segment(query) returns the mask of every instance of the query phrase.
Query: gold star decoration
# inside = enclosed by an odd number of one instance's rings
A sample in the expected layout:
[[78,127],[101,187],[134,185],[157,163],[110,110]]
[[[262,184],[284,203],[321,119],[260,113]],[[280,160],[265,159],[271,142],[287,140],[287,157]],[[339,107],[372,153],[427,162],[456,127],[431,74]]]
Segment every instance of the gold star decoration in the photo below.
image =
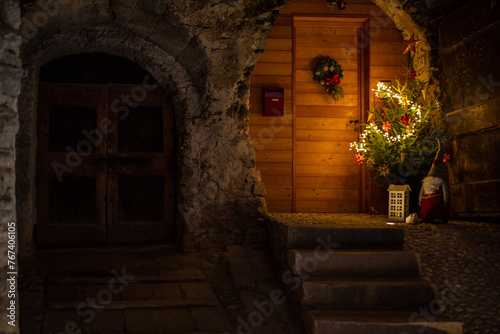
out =
[[390,173],[390,169],[387,164],[383,164],[385,165],[378,167],[378,170],[381,175],[385,177],[386,175]]
[[414,34],[412,34],[411,38],[408,40],[404,40],[405,43],[409,45],[407,47],[403,54],[406,54],[411,51],[415,52],[415,47],[420,40],[416,40],[414,37]]

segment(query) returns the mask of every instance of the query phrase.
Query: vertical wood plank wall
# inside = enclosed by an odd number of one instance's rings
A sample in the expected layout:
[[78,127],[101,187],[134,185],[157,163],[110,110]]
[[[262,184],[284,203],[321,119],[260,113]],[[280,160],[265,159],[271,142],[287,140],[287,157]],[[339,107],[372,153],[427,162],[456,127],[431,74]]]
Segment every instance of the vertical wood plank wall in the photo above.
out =
[[[344,152],[339,166],[333,165],[319,155],[306,153],[315,144],[311,142],[304,149],[304,142],[293,136],[303,136],[316,131],[331,131],[331,136],[335,136],[335,127],[339,126],[328,114],[320,116],[328,108],[311,115],[306,114],[317,108],[325,98],[323,93],[315,89],[306,97],[312,101],[294,107],[294,80],[301,80],[297,76],[307,75],[307,63],[306,59],[296,60],[300,64],[294,64],[301,70],[294,75],[293,58],[293,15],[316,16],[321,20],[321,16],[356,17],[370,17],[369,73],[373,78],[370,82],[370,89],[376,87],[377,80],[392,80],[402,72],[401,60],[407,58],[402,54],[406,46],[399,32],[393,23],[378,7],[367,0],[354,0],[348,1],[347,9],[343,10],[331,6],[324,0],[289,0],[286,8],[280,12],[273,29],[269,34],[266,46],[252,73],[251,86],[250,133],[254,143],[257,167],[260,171],[267,190],[266,200],[269,212],[319,212],[358,211],[359,204],[340,208],[326,205],[324,196],[328,196],[329,189],[344,188],[348,193],[361,182],[338,174],[339,170],[354,166],[354,153],[350,151]],[[285,96],[285,117],[263,117],[263,87],[283,87]],[[386,189],[382,186],[371,182],[368,171],[365,175],[364,206],[367,210],[372,207],[379,211],[387,211]],[[298,175],[306,175],[317,182],[330,184],[318,192],[314,184],[303,185],[309,181],[303,178],[297,180]],[[333,142],[317,142],[326,157],[339,148],[331,147]],[[346,87],[346,98],[352,99],[352,90]],[[356,44],[353,39],[351,43],[355,53]],[[369,104],[371,108],[373,98],[371,94]],[[348,40],[342,45],[350,45]],[[309,72],[312,79],[312,67]],[[350,79],[346,75],[344,80]]]

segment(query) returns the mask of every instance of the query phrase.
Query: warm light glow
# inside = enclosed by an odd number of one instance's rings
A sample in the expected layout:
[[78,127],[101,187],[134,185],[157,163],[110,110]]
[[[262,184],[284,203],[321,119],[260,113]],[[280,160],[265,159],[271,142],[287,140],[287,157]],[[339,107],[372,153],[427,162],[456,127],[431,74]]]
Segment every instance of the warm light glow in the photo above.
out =
[[393,92],[391,87],[387,86],[382,82],[377,82],[377,89],[372,89],[377,97],[382,97],[387,96],[391,98],[397,99],[402,106],[408,106],[415,113],[407,127],[407,133],[404,134],[390,135],[389,132],[379,128],[376,124],[367,125],[364,131],[361,135],[359,141],[350,144],[350,149],[354,149],[358,152],[367,152],[366,143],[367,136],[372,135],[379,135],[389,142],[394,143],[398,142],[401,143],[408,140],[413,141],[415,136],[416,136],[415,123],[421,123],[422,119],[421,106],[410,101],[398,94]]

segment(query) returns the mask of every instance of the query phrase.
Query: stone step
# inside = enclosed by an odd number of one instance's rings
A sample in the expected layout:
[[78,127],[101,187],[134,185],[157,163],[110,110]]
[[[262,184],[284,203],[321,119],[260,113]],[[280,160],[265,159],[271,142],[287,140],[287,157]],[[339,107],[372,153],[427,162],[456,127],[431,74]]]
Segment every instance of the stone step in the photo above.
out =
[[362,249],[367,249],[402,250],[404,242],[404,230],[393,226],[389,226],[379,225],[375,226],[369,225],[365,226],[357,225],[336,224],[327,227],[315,226],[309,226],[286,224],[270,221],[269,226],[272,237],[272,248],[276,259],[279,261],[288,249],[307,249],[327,251],[342,249],[349,249],[353,250]]
[[49,302],[48,307],[51,309],[78,309],[82,310],[89,309],[94,309],[98,311],[101,311],[106,309],[111,310],[138,309],[165,308],[180,308],[203,307],[214,307],[218,305],[218,302],[213,300],[205,300],[201,299],[199,300],[148,300],[126,301],[112,301],[108,303],[91,304],[90,305],[84,301],[54,302]]
[[301,279],[301,285],[297,294],[300,302],[305,308],[347,310],[415,310],[421,307],[427,307],[437,297],[437,290],[430,282],[419,279],[385,279],[379,278],[375,279],[357,278],[320,278],[315,278]]
[[185,270],[162,271],[159,276],[121,276],[119,272],[115,272],[113,276],[109,275],[97,276],[49,276],[47,280],[48,284],[69,285],[78,285],[105,284],[111,281],[118,281],[125,280],[129,283],[150,283],[173,282],[193,282],[206,281],[207,279],[203,272],[198,269],[189,269]]
[[340,250],[328,251],[298,250],[294,249],[287,252],[287,265],[296,276],[308,275],[318,277],[318,276],[329,277],[419,277],[419,272],[420,258],[417,253],[408,251],[369,251],[365,250],[351,251]]
[[399,334],[405,333],[446,334],[462,334],[462,323],[452,320],[452,318],[446,315],[434,315],[429,312],[425,314],[421,314],[410,312],[347,312],[325,311],[307,311],[303,313],[304,323],[308,334]]

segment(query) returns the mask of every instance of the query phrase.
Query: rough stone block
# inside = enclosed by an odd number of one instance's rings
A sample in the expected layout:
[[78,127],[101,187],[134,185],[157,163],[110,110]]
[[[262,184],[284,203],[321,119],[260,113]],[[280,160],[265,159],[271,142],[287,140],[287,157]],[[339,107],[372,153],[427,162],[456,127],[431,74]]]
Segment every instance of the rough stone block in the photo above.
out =
[[251,288],[255,286],[256,280],[258,277],[252,264],[250,260],[247,256],[229,256],[227,257],[229,264],[230,272],[232,279],[234,283],[237,287],[244,287]]
[[154,284],[151,286],[154,298],[157,300],[178,300],[183,299],[182,293],[179,287],[179,284],[175,283],[166,283],[164,284]]
[[157,334],[161,330],[162,326],[161,320],[159,315],[158,310],[145,310],[138,309],[134,310],[124,310],[123,313],[124,317],[125,327],[128,333],[140,334]]
[[206,280],[206,277],[202,270],[196,269],[185,269],[183,270],[177,270],[161,271],[160,276],[163,280],[168,281],[202,281]]
[[238,199],[238,213],[244,217],[251,218],[260,218],[264,216],[267,212],[267,208],[265,200],[263,197],[247,197]]
[[218,299],[215,293],[208,282],[191,282],[189,283],[180,283],[180,288],[186,300],[197,300],[201,299],[208,300],[217,301]]
[[21,68],[21,62],[19,58],[21,43],[21,39],[18,35],[11,32],[7,32],[3,34],[0,29],[0,64],[11,66],[17,68]]
[[5,95],[9,97],[17,98],[20,91],[21,84],[20,79],[21,73],[21,69],[10,66],[2,65],[0,62],[0,74],[4,83],[0,84],[0,90],[1,88],[0,94]]
[[120,295],[120,299],[123,301],[127,301],[148,300],[153,300],[153,293],[150,284],[128,284],[123,290]]
[[163,333],[169,334],[172,333],[188,333],[196,331],[196,327],[189,311],[189,309],[170,309],[166,310],[157,310],[160,317],[160,321],[162,325]]
[[78,287],[79,286],[73,285],[62,285],[48,284],[46,288],[46,300],[53,302],[74,301],[85,300],[83,290]]
[[4,26],[10,27],[16,29],[18,29],[21,23],[20,18],[20,13],[19,2],[15,0],[3,0],[0,6],[0,20]]
[[83,325],[82,320],[76,312],[76,308],[71,310],[48,310],[45,314],[41,334],[58,333],[64,333],[72,331],[76,331],[84,326]]
[[215,308],[191,308],[189,311],[198,327],[199,331],[208,333],[225,332],[230,333],[234,332],[234,329],[229,321],[228,317],[223,308],[220,306]]
[[87,333],[122,333],[124,330],[124,321],[123,312],[120,310],[105,310],[101,312],[96,312],[95,318],[87,323],[85,320],[82,320],[82,324]]

